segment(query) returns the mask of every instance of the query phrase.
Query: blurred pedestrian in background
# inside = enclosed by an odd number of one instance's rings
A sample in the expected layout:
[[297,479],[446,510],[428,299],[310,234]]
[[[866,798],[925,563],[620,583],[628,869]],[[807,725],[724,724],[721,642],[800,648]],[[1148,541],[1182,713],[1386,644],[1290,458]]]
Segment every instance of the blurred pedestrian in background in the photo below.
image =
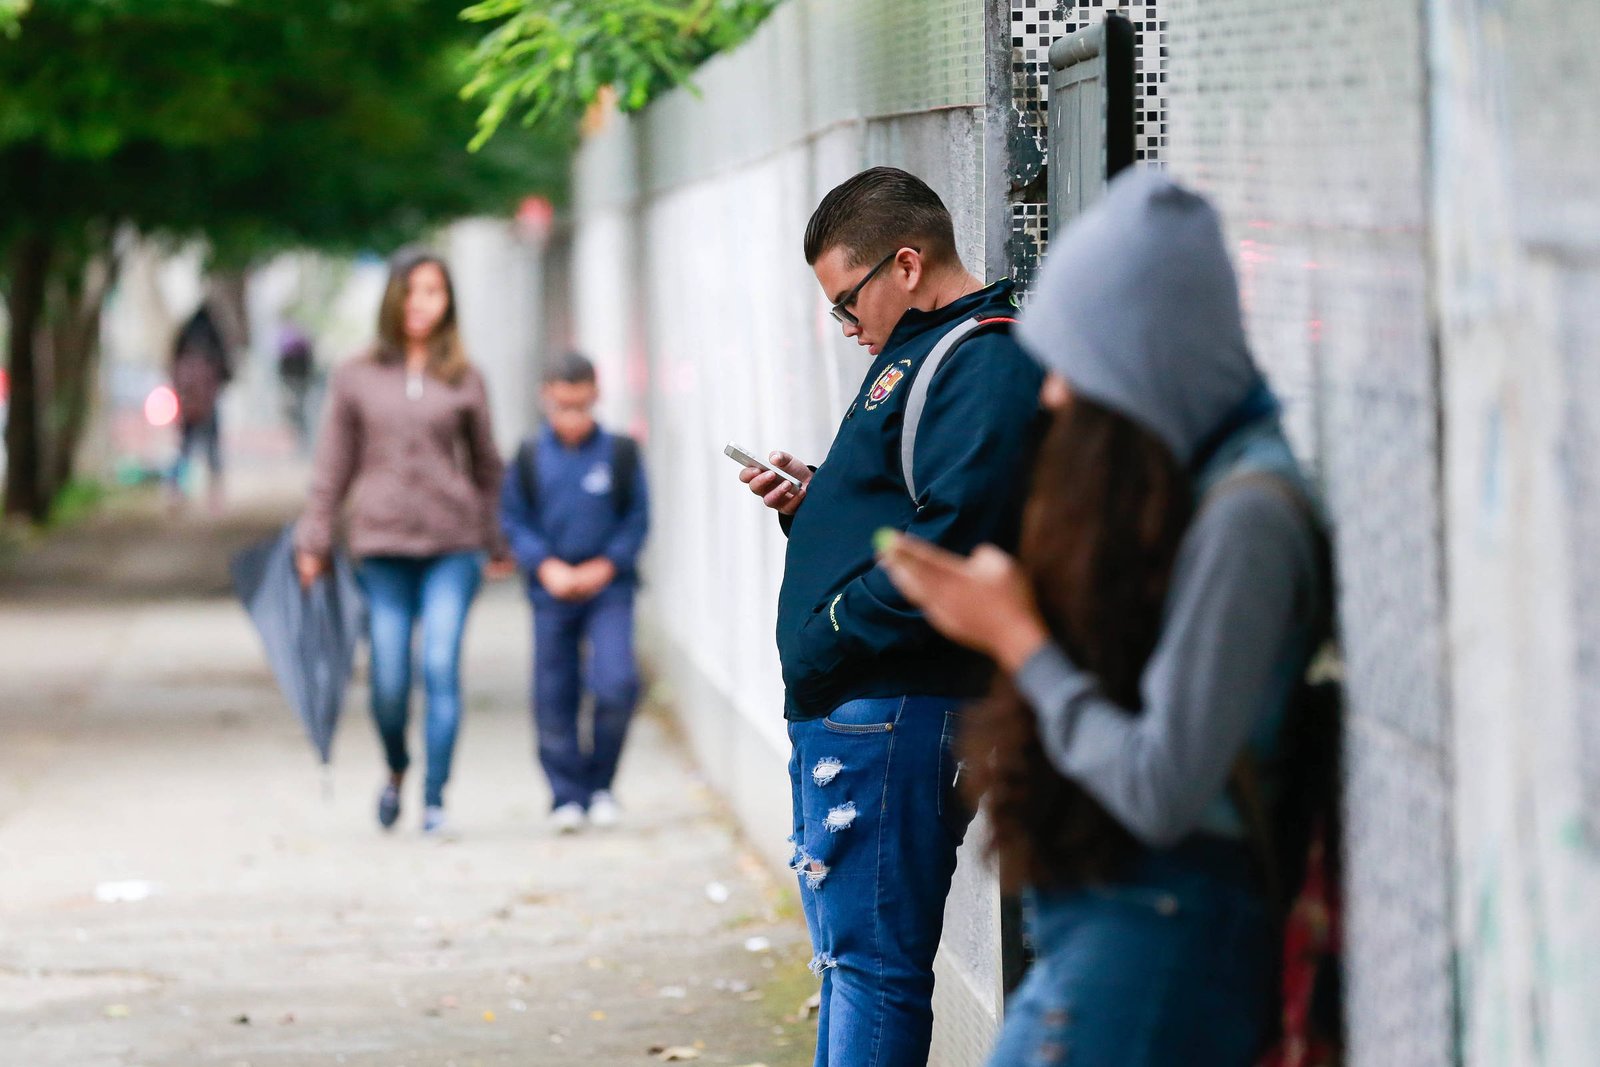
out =
[[1050,372],[1041,395],[1055,415],[1034,476],[1018,561],[989,546],[964,558],[907,537],[894,537],[882,557],[892,579],[941,632],[997,661],[1000,679],[965,736],[972,789],[982,790],[1004,883],[1028,888],[1026,911],[1038,961],[1011,1000],[992,1064],[1008,1067],[1063,1060],[1120,1067],[1252,1065],[1270,1032],[1273,976],[1271,913],[1251,845],[1250,815],[1228,784],[1237,766],[1253,765],[1269,802],[1286,784],[1276,777],[1286,708],[1305,667],[1326,593],[1316,506],[1280,428],[1277,405],[1247,350],[1234,280],[1217,217],[1204,201],[1148,170],[1120,177],[1101,203],[1059,237],[1018,329],[1019,340]]
[[[539,759],[553,794],[552,820],[561,833],[575,832],[588,820],[601,827],[614,826],[620,815],[611,787],[640,691],[633,645],[637,563],[648,529],[647,482],[634,440],[602,429],[593,416],[600,393],[593,363],[577,352],[558,357],[545,374],[541,396],[547,425],[523,443],[503,482],[501,514],[505,535],[527,579],[535,626],[533,707]],[[580,740],[579,717],[586,689],[593,702],[591,744],[585,749]]]
[[177,399],[179,438],[178,453],[169,475],[169,499],[174,508],[181,507],[185,498],[192,453],[203,454],[208,470],[207,497],[212,513],[220,512],[223,500],[223,469],[219,412],[221,393],[233,376],[228,347],[211,311],[203,303],[184,323],[174,341],[171,371],[173,391]]
[[370,354],[345,364],[333,375],[327,413],[316,453],[308,504],[297,528],[297,567],[306,586],[326,570],[342,505],[350,501],[346,535],[369,604],[371,704],[390,774],[378,798],[377,819],[384,828],[392,827],[400,815],[402,782],[410,763],[406,740],[413,666],[413,636],[420,623],[427,760],[422,827],[429,834],[445,829],[444,799],[462,708],[459,665],[464,623],[483,574],[500,577],[514,572],[497,520],[502,464],[493,439],[484,379],[468,360],[459,336],[454,292],[444,261],[427,252],[405,251],[394,258],[378,317],[378,341]]
[[309,403],[315,372],[314,350],[309,337],[297,323],[287,320],[280,328],[278,340],[277,368],[286,419],[295,435],[297,447],[303,452],[309,451],[312,443]]

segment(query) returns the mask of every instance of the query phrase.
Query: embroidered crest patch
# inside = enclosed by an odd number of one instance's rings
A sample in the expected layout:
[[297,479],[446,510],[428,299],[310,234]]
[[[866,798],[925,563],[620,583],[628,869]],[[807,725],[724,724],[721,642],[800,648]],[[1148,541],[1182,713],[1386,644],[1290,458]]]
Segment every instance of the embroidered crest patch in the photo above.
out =
[[612,475],[610,466],[605,463],[596,463],[581,481],[581,487],[588,493],[596,496],[605,494],[611,491],[612,483]]
[[885,369],[876,380],[868,392],[864,405],[865,410],[872,410],[887,400],[897,386],[904,378],[907,370],[911,364],[911,360],[903,360]]

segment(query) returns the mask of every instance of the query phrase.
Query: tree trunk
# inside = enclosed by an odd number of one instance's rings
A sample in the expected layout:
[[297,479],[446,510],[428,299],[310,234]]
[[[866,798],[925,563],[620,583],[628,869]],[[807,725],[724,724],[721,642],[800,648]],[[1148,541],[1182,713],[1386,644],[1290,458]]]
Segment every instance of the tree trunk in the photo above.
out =
[[60,304],[51,322],[53,369],[50,407],[51,417],[46,471],[49,494],[52,500],[72,479],[97,380],[101,309],[114,275],[108,256],[91,258],[81,277],[60,288]]
[[12,248],[9,273],[11,285],[7,300],[10,323],[8,362],[10,378],[10,395],[5,436],[7,450],[3,514],[41,523],[48,517],[50,501],[43,484],[44,462],[41,446],[40,402],[36,340],[45,304],[46,282],[54,249],[42,235],[30,234],[20,238]]

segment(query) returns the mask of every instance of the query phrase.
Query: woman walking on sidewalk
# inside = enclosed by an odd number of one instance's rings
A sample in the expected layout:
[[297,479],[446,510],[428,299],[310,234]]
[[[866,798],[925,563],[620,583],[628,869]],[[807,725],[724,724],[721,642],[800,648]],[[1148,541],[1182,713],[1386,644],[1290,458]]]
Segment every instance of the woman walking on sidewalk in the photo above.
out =
[[498,578],[515,572],[498,525],[498,496],[503,465],[493,440],[483,377],[468,361],[458,333],[454,291],[444,262],[432,254],[407,251],[395,257],[379,313],[378,340],[370,354],[345,364],[333,376],[308,502],[296,534],[297,564],[303,584],[310,585],[327,567],[340,507],[350,498],[346,535],[370,609],[371,707],[390,773],[377,801],[377,821],[387,830],[399,819],[402,781],[410,763],[406,741],[412,674],[412,636],[420,621],[427,761],[422,830],[436,834],[444,829],[443,791],[448,780],[461,712],[459,661],[465,620],[483,574]]
[[994,658],[1001,670],[995,690],[969,728],[964,766],[984,797],[1004,881],[1025,887],[1037,963],[1013,997],[991,1067],[1063,1062],[1140,1067],[1248,1067],[1270,1033],[1272,964],[1269,908],[1246,830],[1254,813],[1235,804],[1227,782],[1234,766],[1259,766],[1266,799],[1279,795],[1286,711],[1309,654],[1326,595],[1316,506],[1280,428],[1276,405],[1246,347],[1237,293],[1217,218],[1205,202],[1150,171],[1119,177],[1099,205],[1063,234],[1018,327],[1019,342],[1050,371],[1040,398],[1054,413],[1028,500],[1019,564],[990,546],[965,559],[905,537],[888,538],[882,558],[893,580],[939,631]]

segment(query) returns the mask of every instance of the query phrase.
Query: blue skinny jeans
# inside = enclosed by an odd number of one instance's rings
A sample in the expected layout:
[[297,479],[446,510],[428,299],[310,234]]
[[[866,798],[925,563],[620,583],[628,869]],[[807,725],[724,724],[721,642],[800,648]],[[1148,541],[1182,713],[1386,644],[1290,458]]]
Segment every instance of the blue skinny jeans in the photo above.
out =
[[1268,908],[1253,882],[1246,846],[1217,839],[1195,839],[1170,849],[1143,852],[1127,877],[1111,884],[1064,891],[1030,891],[1024,898],[1024,917],[1038,958],[1007,1004],[1005,1023],[988,1067],[1251,1067],[1256,1061],[1268,1028],[1273,972]]
[[361,562],[356,573],[369,602],[370,640],[371,709],[390,771],[402,774],[410,765],[406,739],[412,678],[414,632],[421,623],[421,664],[426,703],[425,731],[427,759],[424,799],[428,806],[442,805],[461,717],[460,656],[466,616],[481,582],[482,552],[466,551],[426,557],[369,557]]

